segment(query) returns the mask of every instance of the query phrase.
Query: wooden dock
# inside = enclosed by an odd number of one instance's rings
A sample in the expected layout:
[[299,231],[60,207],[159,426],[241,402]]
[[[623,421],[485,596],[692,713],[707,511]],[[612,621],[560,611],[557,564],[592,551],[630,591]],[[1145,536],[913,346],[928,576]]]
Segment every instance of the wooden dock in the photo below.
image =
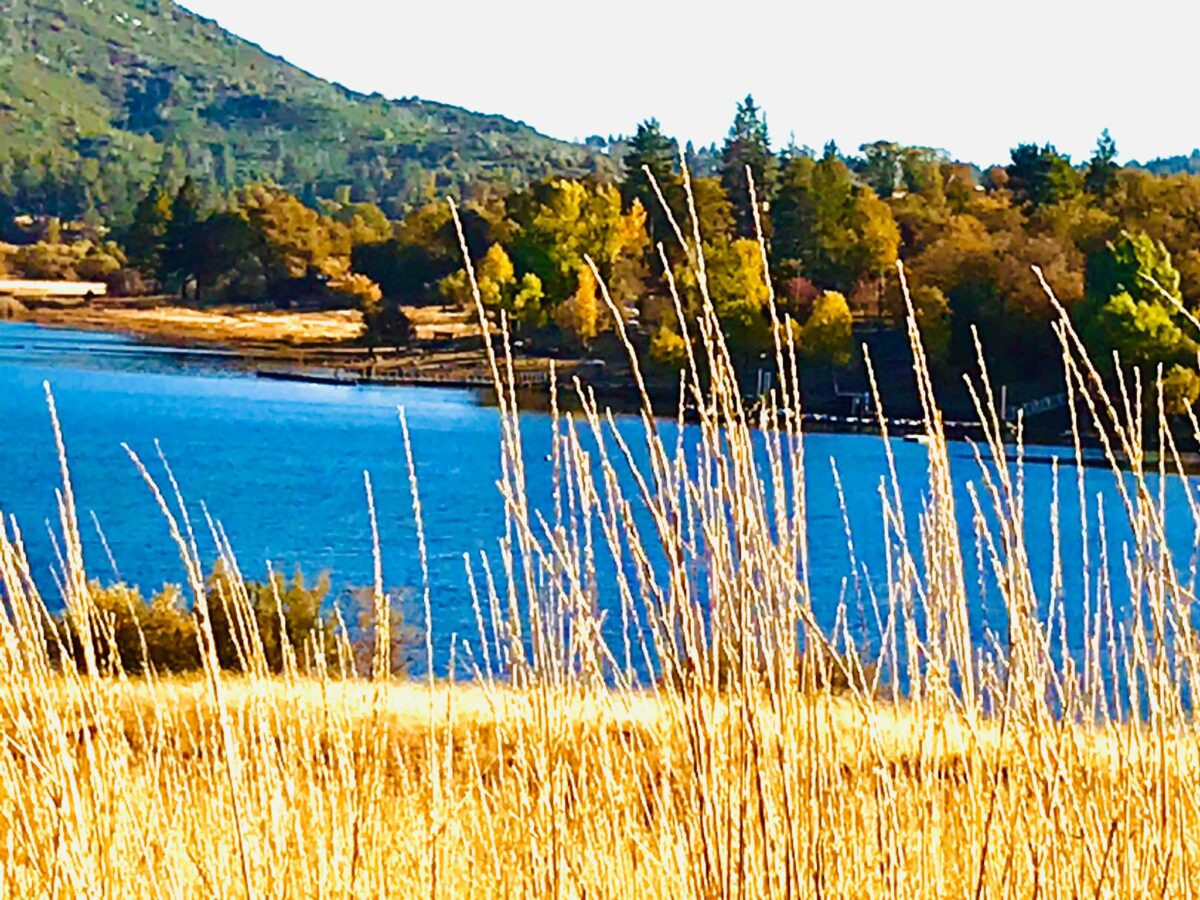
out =
[[[373,372],[354,369],[309,366],[261,365],[255,368],[256,375],[263,378],[311,383],[355,386],[363,385],[423,386],[479,389],[492,387],[494,382],[490,372],[444,371],[418,368],[383,372]],[[513,373],[517,387],[530,387],[549,384],[549,372],[542,370],[529,370]]]

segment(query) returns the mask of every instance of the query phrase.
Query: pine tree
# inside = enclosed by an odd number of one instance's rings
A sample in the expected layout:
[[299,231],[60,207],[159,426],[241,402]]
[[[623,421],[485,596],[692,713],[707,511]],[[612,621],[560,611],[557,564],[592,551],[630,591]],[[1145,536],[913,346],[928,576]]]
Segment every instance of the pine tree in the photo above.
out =
[[1097,142],[1096,148],[1087,168],[1084,179],[1085,190],[1097,197],[1107,197],[1115,186],[1119,167],[1116,162],[1117,152],[1116,144],[1106,127]]
[[671,232],[669,222],[651,183],[650,176],[656,182],[678,223],[683,209],[683,193],[678,172],[678,146],[675,140],[664,135],[659,122],[652,118],[638,125],[636,134],[629,143],[629,149],[623,160],[625,172],[621,187],[622,200],[626,208],[631,207],[634,200],[638,200],[647,212],[647,227],[652,246],[661,241],[670,242]]
[[161,280],[164,276],[164,249],[169,226],[172,220],[172,202],[166,192],[153,186],[136,206],[133,219],[124,237],[124,245],[130,263],[145,274]]
[[177,279],[181,292],[186,292],[188,282],[194,274],[197,255],[197,234],[201,219],[201,197],[198,185],[192,177],[187,176],[171,202],[169,222],[165,230],[161,258],[160,277],[164,280]]
[[1034,144],[1022,144],[1011,151],[1012,162],[1004,168],[1008,176],[1008,185],[1015,199],[1034,208],[1053,204],[1076,196],[1081,192],[1082,182],[1079,172],[1072,167],[1069,157],[1061,154],[1050,143],[1040,147]]
[[748,95],[739,107],[722,152],[721,179],[734,206],[735,221],[738,237],[756,238],[754,214],[750,198],[750,183],[747,177],[747,168],[752,176],[765,230],[767,226],[765,213],[773,193],[778,163],[771,152],[766,119],[755,104],[752,96]]

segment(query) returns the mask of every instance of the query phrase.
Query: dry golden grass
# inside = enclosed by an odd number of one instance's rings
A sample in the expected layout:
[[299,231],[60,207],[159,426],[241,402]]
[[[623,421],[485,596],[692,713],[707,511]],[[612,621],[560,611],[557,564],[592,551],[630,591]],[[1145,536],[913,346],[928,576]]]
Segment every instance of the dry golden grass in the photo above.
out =
[[[213,306],[202,309],[172,305],[149,307],[108,302],[101,306],[83,304],[40,307],[24,313],[24,317],[43,323],[79,328],[122,332],[154,340],[227,344],[257,344],[316,347],[321,345],[351,343],[361,339],[363,326],[361,313],[355,310],[303,311],[269,311],[238,305]],[[481,333],[479,323],[463,311],[444,307],[403,307],[413,325],[415,338],[419,341],[476,337]]]
[[467,311],[448,306],[407,306],[403,309],[413,326],[417,340],[433,340],[446,338],[478,337],[481,330],[477,319]]
[[[46,644],[44,614],[14,522],[0,530],[0,818],[7,896],[536,897],[863,897],[1190,896],[1200,875],[1200,738],[1190,708],[1200,664],[1188,572],[1176,564],[1164,537],[1166,494],[1156,489],[1175,456],[1170,432],[1158,430],[1158,472],[1146,471],[1140,381],[1110,399],[1064,317],[1059,323],[1068,391],[1133,472],[1119,484],[1133,542],[1121,559],[1132,587],[1126,598],[1105,589],[1109,560],[1062,560],[1086,573],[1084,596],[1040,598],[1028,561],[1026,519],[1103,530],[1085,490],[1078,510],[1026,508],[1019,465],[1010,464],[985,372],[973,384],[986,434],[970,499],[978,514],[972,534],[959,529],[946,445],[915,321],[909,327],[927,421],[928,481],[923,495],[902,497],[894,470],[880,487],[886,522],[885,540],[889,568],[876,576],[880,645],[869,661],[852,638],[843,605],[833,631],[817,628],[807,575],[808,542],[843,538],[808,534],[795,346],[776,346],[780,385],[750,420],[710,302],[681,388],[695,400],[700,421],[689,456],[644,408],[644,464],[584,390],[581,415],[554,415],[554,504],[530,508],[505,325],[480,317],[501,403],[501,483],[508,533],[495,554],[468,560],[478,633],[453,645],[450,670],[472,674],[472,684],[393,682],[385,639],[376,649],[374,681],[351,678],[346,665],[299,674],[305,647],[287,648],[284,676],[233,676],[218,669],[206,610],[216,603],[253,622],[237,580],[219,597],[206,585],[183,502],[133,459],[160,504],[187,569],[206,669],[202,680],[131,679],[98,663],[108,624],[91,603],[62,439],[63,601],[84,642],[82,671],[55,671]],[[976,643],[968,583],[976,557],[991,573],[1010,628],[995,641]],[[607,640],[596,572],[601,558],[618,565],[609,616],[620,617],[620,637]],[[250,672],[265,672],[252,626],[238,634]],[[1079,654],[1064,654],[1060,636],[1070,615],[1087,637]],[[1141,686],[1133,711],[1114,705],[1113,680]],[[216,527],[212,537],[231,572],[237,561]],[[912,503],[923,510],[918,528],[901,514]],[[377,579],[377,622],[390,612]],[[412,474],[413,510],[420,524],[420,487]],[[691,255],[704,291],[703,257]]]
[[354,341],[360,337],[363,329],[361,314],[356,310],[312,311],[263,311],[247,307],[229,306],[200,309],[178,306],[163,306],[152,308],[128,308],[109,305],[101,308],[89,307],[51,308],[34,311],[33,316],[37,321],[79,328],[93,328],[126,332],[137,336],[173,341],[194,341],[218,343],[331,344]]
[[54,680],[4,689],[0,800],[8,846],[4,871],[6,895],[117,896],[748,896],[796,895],[861,896],[962,896],[982,885],[982,896],[1028,896],[1037,886],[1065,894],[1134,896],[1166,884],[1174,894],[1199,873],[1189,823],[1194,820],[1197,755],[1194,740],[1176,737],[1162,745],[1131,727],[1091,731],[1078,726],[1001,734],[998,723],[921,716],[916,710],[801,693],[789,703],[784,729],[768,698],[712,697],[697,741],[696,712],[681,695],[496,689],[305,681],[224,679],[218,710],[205,683]]

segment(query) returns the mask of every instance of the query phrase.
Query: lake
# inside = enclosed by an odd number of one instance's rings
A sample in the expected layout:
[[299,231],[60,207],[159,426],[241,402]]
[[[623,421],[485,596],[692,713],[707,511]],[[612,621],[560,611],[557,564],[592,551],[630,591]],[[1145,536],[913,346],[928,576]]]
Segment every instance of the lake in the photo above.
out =
[[[53,388],[65,436],[83,531],[85,560],[93,577],[131,582],[150,592],[166,582],[183,582],[184,572],[164,518],[121,445],[125,442],[158,472],[155,440],[171,464],[196,522],[203,523],[201,503],[223,524],[247,578],[262,578],[269,560],[277,570],[329,571],[337,591],[372,583],[372,540],[362,475],[369,470],[374,485],[386,586],[408,589],[418,602],[422,577],[397,408],[404,407],[410,428],[423,507],[438,659],[443,666],[450,634],[476,634],[462,554],[495,553],[504,526],[500,495],[499,414],[470,390],[322,385],[260,379],[200,356],[153,351],[127,338],[0,323],[0,510],[19,521],[36,578],[54,607],[56,554],[45,523],[55,521],[59,472],[42,382]],[[882,593],[886,579],[879,486],[887,471],[883,440],[874,436],[817,434],[805,437],[810,541],[810,582],[819,619],[828,628],[853,576],[830,460],[837,460],[859,560]],[[1044,604],[1049,594],[1052,549],[1048,516],[1054,484],[1049,465],[1027,465],[1024,474],[1029,552]],[[1074,469],[1062,469],[1058,486],[1063,513],[1064,588],[1069,614],[1081,608],[1081,553]],[[551,509],[551,418],[530,412],[522,419],[532,506]],[[1087,490],[1105,510],[1109,553],[1118,560],[1129,531],[1111,472],[1088,470]],[[918,443],[892,441],[913,530],[927,481],[927,453]],[[1177,557],[1194,568],[1197,540],[1180,478],[1169,479],[1168,534]],[[968,444],[951,448],[970,580],[976,568],[966,487],[981,476]],[[642,433],[639,420],[623,416],[618,425],[632,440]],[[975,619],[1001,628],[1003,621],[991,607]],[[105,532],[115,572],[91,519],[92,512]],[[1090,559],[1099,558],[1098,529],[1092,521]],[[202,532],[202,555],[215,556]],[[1115,573],[1114,592],[1120,598],[1120,572]],[[1076,622],[1068,643],[1079,643]]]

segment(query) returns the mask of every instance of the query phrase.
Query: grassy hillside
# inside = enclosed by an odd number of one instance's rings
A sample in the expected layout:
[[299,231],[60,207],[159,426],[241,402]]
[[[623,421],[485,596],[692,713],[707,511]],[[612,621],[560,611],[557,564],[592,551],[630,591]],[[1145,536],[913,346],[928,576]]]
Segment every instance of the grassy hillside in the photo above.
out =
[[578,173],[603,164],[603,157],[578,146],[550,139],[519,123],[414,98],[396,101],[358,94],[319,79],[167,0],[0,0],[0,192],[21,210],[67,215],[93,210],[108,216],[128,211],[131,194],[155,177],[179,178],[185,170],[204,175],[221,188],[256,179],[274,181],[300,194],[328,196],[348,185],[356,197],[396,207],[470,182],[519,183],[553,171]]

